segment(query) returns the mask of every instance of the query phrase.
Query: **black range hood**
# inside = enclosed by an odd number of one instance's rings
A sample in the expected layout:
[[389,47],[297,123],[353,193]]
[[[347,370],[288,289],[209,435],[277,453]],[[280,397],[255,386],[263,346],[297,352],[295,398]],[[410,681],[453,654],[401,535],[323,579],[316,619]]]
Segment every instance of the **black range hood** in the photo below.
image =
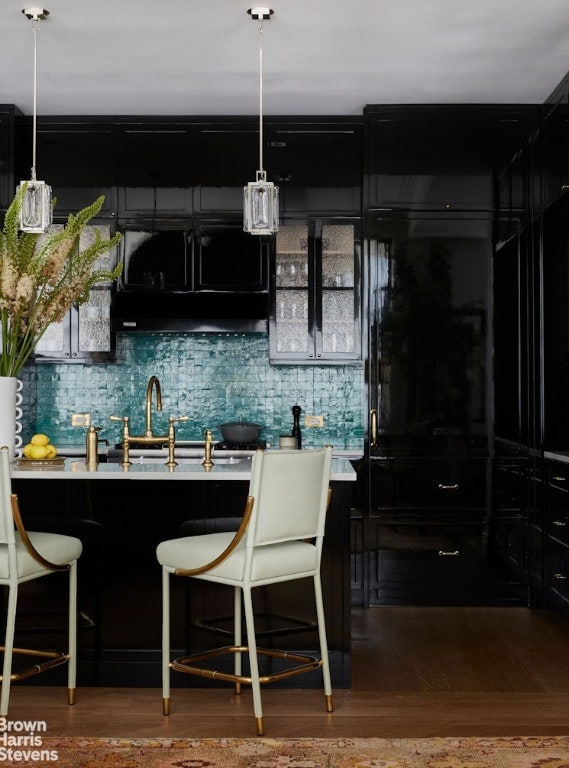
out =
[[165,291],[166,292],[142,291],[123,291],[116,292],[111,307],[111,322],[113,330],[119,332],[185,331],[194,332],[268,332],[268,295],[264,293],[242,293]]
[[120,228],[122,234],[120,250],[123,269],[111,307],[111,322],[114,331],[181,331],[204,332],[226,331],[247,332],[267,332],[269,308],[268,289],[268,244],[266,240],[243,232],[242,225],[206,221],[193,221],[183,228],[154,222],[149,227],[139,224]]

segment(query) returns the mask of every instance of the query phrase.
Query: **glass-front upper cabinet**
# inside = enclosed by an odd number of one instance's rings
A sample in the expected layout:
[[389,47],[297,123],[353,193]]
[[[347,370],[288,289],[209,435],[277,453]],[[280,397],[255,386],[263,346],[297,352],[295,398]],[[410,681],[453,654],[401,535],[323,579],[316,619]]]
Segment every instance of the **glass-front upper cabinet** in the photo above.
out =
[[358,226],[355,221],[329,222],[319,220],[282,225],[276,236],[275,261],[273,276],[272,309],[270,327],[270,357],[272,362],[301,362],[332,363],[338,361],[360,360],[360,304],[359,287],[360,247]]
[[[110,314],[112,285],[110,281],[102,281],[91,289],[87,302],[72,307],[61,321],[50,324],[36,346],[34,352],[36,362],[59,360],[69,362],[106,362],[114,356],[114,337],[111,332]],[[98,229],[105,240],[112,236],[110,224],[90,224],[81,234],[81,250],[86,248],[92,243]],[[117,263],[117,254],[115,248],[109,252],[102,254],[96,262],[96,268],[106,271],[111,271]],[[50,231],[60,229],[63,225],[53,224]]]

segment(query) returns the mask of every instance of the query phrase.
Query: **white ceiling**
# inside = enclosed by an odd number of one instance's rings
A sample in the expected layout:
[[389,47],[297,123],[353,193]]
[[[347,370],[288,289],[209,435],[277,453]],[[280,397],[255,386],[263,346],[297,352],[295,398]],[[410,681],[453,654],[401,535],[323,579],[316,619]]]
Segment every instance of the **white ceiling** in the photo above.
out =
[[[568,0],[297,0],[273,0],[274,17],[263,25],[264,114],[359,115],[366,104],[394,103],[542,103],[569,70],[569,4]],[[246,12],[252,3],[242,0],[44,0],[50,17],[39,25],[37,114],[209,115],[258,114],[258,25]],[[16,104],[27,115],[32,113],[33,39],[31,24],[20,11],[35,4],[19,0],[0,0],[0,102]]]

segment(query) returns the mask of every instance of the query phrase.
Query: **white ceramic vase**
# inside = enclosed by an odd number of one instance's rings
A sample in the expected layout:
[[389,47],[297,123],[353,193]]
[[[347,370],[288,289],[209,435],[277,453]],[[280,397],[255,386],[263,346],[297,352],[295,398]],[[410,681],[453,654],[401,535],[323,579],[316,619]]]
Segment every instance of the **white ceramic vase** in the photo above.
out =
[[21,421],[22,411],[20,405],[22,401],[22,382],[15,377],[4,377],[0,376],[0,446],[8,446],[10,459],[12,462],[16,457],[22,455],[20,450],[22,443],[21,433],[22,427]]

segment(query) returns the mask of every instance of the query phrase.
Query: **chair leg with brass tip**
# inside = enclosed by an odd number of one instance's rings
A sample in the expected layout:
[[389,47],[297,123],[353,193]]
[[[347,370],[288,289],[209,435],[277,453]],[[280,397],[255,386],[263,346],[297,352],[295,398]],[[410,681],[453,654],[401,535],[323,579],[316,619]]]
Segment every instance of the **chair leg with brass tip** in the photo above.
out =
[[167,716],[168,715],[170,714],[170,699],[168,698],[163,698],[162,705],[163,715]]
[[75,689],[73,688],[69,688],[68,691],[68,704],[70,705],[74,705],[75,703]]
[[333,699],[332,695],[325,695],[326,707],[326,711],[330,713],[334,711],[333,700]]
[[264,730],[263,717],[257,717],[256,719],[257,731],[257,735],[259,736],[263,736],[264,734]]

